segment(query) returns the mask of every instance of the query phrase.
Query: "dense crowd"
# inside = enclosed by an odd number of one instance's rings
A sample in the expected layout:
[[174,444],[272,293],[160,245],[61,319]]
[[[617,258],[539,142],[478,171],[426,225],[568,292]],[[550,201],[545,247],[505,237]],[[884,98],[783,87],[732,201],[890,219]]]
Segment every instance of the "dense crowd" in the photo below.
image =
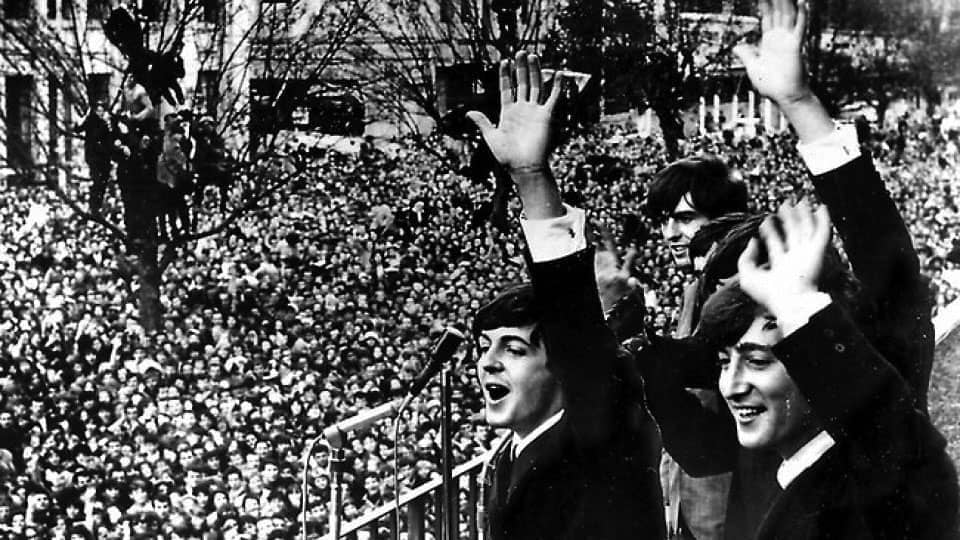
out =
[[[433,342],[446,325],[468,326],[470,314],[504,284],[524,279],[522,245],[516,231],[500,232],[478,219],[491,188],[462,177],[449,165],[457,157],[432,140],[431,151],[405,140],[377,150],[366,146],[356,156],[302,148],[294,153],[307,165],[308,176],[276,196],[272,209],[247,215],[224,235],[195,242],[162,276],[163,329],[146,333],[138,323],[136,279],[126,279],[119,249],[92,227],[85,227],[49,190],[13,186],[0,192],[0,288],[3,331],[0,342],[0,538],[290,538],[297,534],[301,503],[302,455],[306,444],[330,424],[400,395],[426,362]],[[620,250],[634,244],[639,252],[632,272],[645,290],[651,326],[670,333],[688,275],[677,269],[642,208],[646,186],[668,159],[660,142],[609,126],[572,137],[558,152],[554,169],[569,200],[586,206]],[[912,230],[930,286],[934,310],[957,298],[957,291],[943,276],[960,264],[957,194],[960,162],[956,134],[941,134],[928,124],[903,121],[897,130],[869,136],[868,146]],[[392,499],[395,471],[406,489],[439,477],[439,385],[433,384],[403,413],[399,441],[387,421],[349,443],[344,510],[347,521]],[[809,191],[806,173],[788,133],[756,138],[706,137],[683,143],[684,154],[711,152],[723,157],[749,186],[755,210],[771,210],[783,200]],[[489,449],[495,436],[478,417],[481,403],[466,351],[461,351],[452,407],[455,459],[460,463]],[[328,508],[327,449],[321,446],[311,466],[309,518],[317,533],[325,530]],[[393,470],[394,448],[399,454],[400,471]],[[240,198],[242,181],[231,195]]]

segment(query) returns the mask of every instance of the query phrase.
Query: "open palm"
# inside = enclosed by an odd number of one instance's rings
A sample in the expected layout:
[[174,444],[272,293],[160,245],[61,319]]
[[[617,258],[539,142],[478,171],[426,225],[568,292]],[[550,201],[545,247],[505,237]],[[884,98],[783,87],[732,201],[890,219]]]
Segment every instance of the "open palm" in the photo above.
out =
[[793,0],[762,0],[760,4],[762,35],[759,45],[742,44],[733,50],[741,60],[754,87],[760,94],[782,104],[803,96],[807,88],[804,79],[804,70],[801,53],[807,17],[807,4],[801,1],[796,7]]
[[813,210],[805,199],[795,206],[785,203],[777,212],[780,225],[775,225],[771,216],[760,225],[760,235],[768,253],[769,264],[761,265],[759,261],[760,243],[757,239],[752,239],[737,262],[741,289],[776,315],[784,312],[776,306],[780,303],[789,304],[789,298],[817,291],[817,283],[822,269],[824,254],[829,244],[832,229],[829,215],[825,205]]
[[545,168],[552,142],[552,114],[560,94],[561,76],[559,71],[554,79],[552,93],[543,104],[539,103],[542,87],[542,76],[538,57],[522,51],[516,55],[516,88],[509,59],[500,63],[500,85],[501,107],[499,123],[495,127],[483,113],[472,111],[466,114],[478,127],[497,161],[510,171],[519,171]]

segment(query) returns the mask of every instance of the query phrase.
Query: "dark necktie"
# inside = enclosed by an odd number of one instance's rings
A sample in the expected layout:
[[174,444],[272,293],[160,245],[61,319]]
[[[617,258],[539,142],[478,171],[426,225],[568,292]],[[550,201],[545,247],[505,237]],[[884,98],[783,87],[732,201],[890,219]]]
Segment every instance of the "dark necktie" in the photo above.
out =
[[498,462],[496,472],[497,496],[501,503],[505,505],[509,486],[510,485],[515,449],[512,439],[505,447]]

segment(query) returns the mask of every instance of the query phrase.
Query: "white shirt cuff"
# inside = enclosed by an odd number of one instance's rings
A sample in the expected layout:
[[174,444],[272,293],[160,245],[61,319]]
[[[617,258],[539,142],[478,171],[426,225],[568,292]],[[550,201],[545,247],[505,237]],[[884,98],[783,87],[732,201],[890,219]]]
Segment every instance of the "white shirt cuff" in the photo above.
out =
[[538,220],[531,220],[521,216],[520,221],[533,261],[539,263],[562,258],[587,248],[585,233],[585,212],[581,209],[564,204],[566,214],[560,217]]
[[777,322],[785,338],[808,323],[811,317],[829,305],[833,301],[827,293],[817,292],[790,298],[788,302],[781,304],[777,307],[780,313],[776,313]]
[[807,167],[813,175],[820,175],[839,168],[855,159],[861,155],[859,143],[855,126],[848,124],[837,123],[836,128],[831,134],[809,143],[798,143],[798,150]]

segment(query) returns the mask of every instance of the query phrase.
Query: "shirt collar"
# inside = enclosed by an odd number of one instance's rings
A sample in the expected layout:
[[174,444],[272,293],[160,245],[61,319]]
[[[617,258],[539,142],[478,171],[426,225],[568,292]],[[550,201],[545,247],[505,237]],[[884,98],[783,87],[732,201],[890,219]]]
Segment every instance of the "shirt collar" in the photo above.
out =
[[544,433],[559,422],[563,415],[564,410],[562,409],[545,420],[536,428],[523,438],[514,433],[513,436],[513,457],[518,457],[523,450]]
[[825,431],[821,431],[791,456],[783,461],[777,472],[777,481],[783,490],[803,472],[811,467],[830,449],[836,444],[834,439]]

